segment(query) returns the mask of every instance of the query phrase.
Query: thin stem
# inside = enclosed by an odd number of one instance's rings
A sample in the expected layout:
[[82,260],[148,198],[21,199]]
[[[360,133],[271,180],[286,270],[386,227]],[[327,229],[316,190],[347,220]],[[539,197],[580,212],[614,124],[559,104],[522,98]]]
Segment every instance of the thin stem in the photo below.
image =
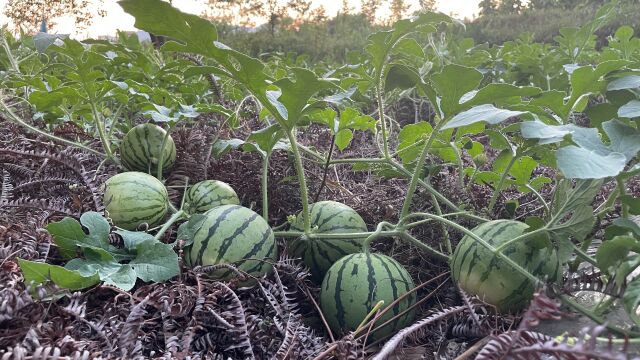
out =
[[457,164],[458,166],[458,187],[460,191],[463,191],[465,187],[464,184],[464,165],[461,157],[460,152],[455,142],[450,142],[449,144],[453,151],[455,155]]
[[510,170],[513,166],[519,157],[517,153],[512,156],[510,161],[504,170],[498,183],[493,193],[489,204],[487,210],[487,214],[491,214],[494,208],[507,176],[508,176]]
[[4,102],[1,98],[0,101],[0,107],[4,112],[7,116],[9,120],[17,124],[26,128],[31,131],[48,138],[53,140],[59,142],[72,146],[77,147],[102,157],[106,157],[106,155],[87,146],[73,141],[58,137],[47,132],[37,128],[29,124],[16,115]]
[[[616,182],[620,198],[626,195],[626,187],[624,183],[624,182],[620,176],[619,176],[617,177],[616,178]],[[627,205],[623,203],[621,203],[621,208],[622,214],[621,214],[623,218],[628,218],[629,216],[629,209]]]
[[[585,252],[582,248],[578,248],[578,247],[574,245],[574,250],[578,258],[579,258],[591,264],[592,265],[597,266],[597,263],[595,259],[594,259]],[[591,241],[584,241],[583,245],[589,243],[590,245]]]
[[[341,239],[348,238],[352,239],[359,238],[367,238],[375,232],[359,232],[357,233],[312,233],[305,235],[310,239]],[[297,238],[302,236],[306,233],[299,231],[275,231],[274,233],[275,237]],[[390,231],[381,231],[379,235],[382,237],[396,236],[401,232],[396,230]]]
[[262,215],[266,222],[269,220],[268,213],[269,202],[268,199],[268,178],[269,160],[271,153],[267,152],[263,159],[262,168],[261,182],[262,192]]
[[501,252],[506,248],[510,246],[515,243],[521,242],[533,237],[539,234],[547,231],[546,227],[542,227],[533,231],[525,233],[514,238],[508,241],[503,243],[499,246],[495,248],[496,252]]
[[388,163],[387,159],[381,158],[345,158],[343,159],[334,159],[329,161],[329,165],[339,164],[372,163]]
[[415,193],[418,182],[422,176],[422,169],[424,165],[428,152],[440,129],[446,122],[445,120],[441,120],[435,127],[432,131],[430,135],[428,140],[423,148],[418,160],[413,174],[411,178],[409,186],[401,212],[400,217],[404,217],[409,213],[410,207],[412,203],[414,193]]
[[600,316],[595,314],[591,311],[585,307],[574,300],[568,295],[560,293],[561,294],[557,294],[561,301],[572,308],[576,311],[589,318],[599,324],[604,324],[608,330],[621,336],[630,337],[640,337],[640,333],[635,331],[621,329],[617,327],[611,325],[605,324],[606,320]]
[[546,201],[542,195],[534,188],[529,184],[526,184],[525,187],[531,191],[539,200],[542,204],[545,210],[545,214],[549,214],[550,210],[548,203]]
[[291,150],[293,154],[294,158],[294,162],[299,182],[300,193],[302,204],[302,213],[304,225],[304,232],[309,235],[311,231],[311,225],[309,207],[308,193],[302,160],[299,152],[296,139],[292,129],[290,129],[286,132],[291,146]]
[[91,94],[85,83],[83,83],[86,91],[87,91],[95,125],[98,131],[99,136],[104,150],[107,158],[117,164],[119,164],[119,162],[114,156],[110,147],[109,140],[106,135],[103,122],[101,121],[96,105],[95,100]]
[[596,217],[601,218],[609,212],[614,209],[615,200],[616,200],[619,194],[619,187],[617,181],[615,187],[611,192],[606,199],[595,211]]
[[327,175],[328,177],[328,172],[332,155],[335,147],[335,136],[336,138],[335,132],[332,136],[330,148],[327,157],[323,171],[323,175],[321,183],[314,198],[313,203],[317,202],[326,183]]
[[1,36],[3,41],[2,45],[6,53],[12,68],[16,73],[20,73],[20,71],[18,63],[12,53],[9,45],[5,37],[4,30],[0,30],[2,32]]
[[540,280],[511,259],[499,251],[490,244],[469,230],[462,226],[446,218],[431,214],[424,214],[435,220],[443,222],[448,225],[462,232],[472,238],[480,244],[509,265],[528,279],[532,281],[534,285],[538,285],[542,283]]
[[390,158],[388,143],[386,126],[385,115],[385,106],[382,94],[384,87],[384,81],[381,76],[375,89],[377,99],[378,113],[379,120],[381,124],[381,128],[383,141],[383,154],[386,159]]
[[400,239],[406,241],[415,245],[422,250],[434,257],[447,262],[451,261],[449,256],[443,253],[432,248],[416,238],[412,236],[406,232],[400,232],[398,235]]
[[370,251],[370,245],[372,241],[380,237],[384,227],[386,226],[393,227],[393,225],[387,222],[382,221],[378,224],[375,231],[364,240],[362,247],[363,251],[368,254]]
[[160,240],[160,239],[171,225],[172,225],[181,218],[187,214],[182,210],[179,210],[171,216],[171,218],[166,222],[163,225],[153,238],[156,240]]
[[159,152],[159,155],[157,167],[156,178],[161,181],[162,181],[162,177],[164,164],[164,152],[166,143],[170,135],[170,129],[171,131],[170,127],[165,133],[164,137],[163,138]]

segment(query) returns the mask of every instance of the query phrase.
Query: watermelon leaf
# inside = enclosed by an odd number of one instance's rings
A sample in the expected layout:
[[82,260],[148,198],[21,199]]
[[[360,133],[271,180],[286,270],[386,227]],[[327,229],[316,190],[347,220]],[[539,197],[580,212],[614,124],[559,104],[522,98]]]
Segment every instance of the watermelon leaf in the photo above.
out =
[[[96,212],[87,212],[81,216],[80,221],[68,217],[60,221],[49,224],[47,229],[53,237],[61,252],[69,260],[64,269],[74,272],[74,282],[68,283],[64,282],[56,283],[59,287],[78,286],[80,278],[88,279],[96,275],[98,280],[115,286],[127,291],[132,289],[137,278],[147,281],[161,282],[179,274],[178,258],[171,245],[162,243],[155,239],[150,233],[122,230],[114,231],[123,238],[124,248],[117,248],[109,243],[110,226],[107,220]],[[28,276],[41,282],[45,279],[44,275],[36,277],[32,271]],[[42,271],[49,269],[43,266],[54,266],[45,264],[37,269]],[[198,216],[193,216],[192,221],[198,220]],[[83,226],[87,229],[88,235],[83,230]]]
[[89,274],[83,274],[78,271],[71,270],[60,266],[21,259],[19,257],[18,262],[23,274],[25,284],[34,284],[36,285],[45,284],[49,281],[61,288],[73,290],[80,290],[94,285],[98,283],[100,279],[97,273]]
[[637,277],[630,282],[627,286],[624,293],[623,298],[623,304],[626,311],[629,316],[634,322],[638,327],[640,324],[640,318],[635,311],[640,303],[640,278]]

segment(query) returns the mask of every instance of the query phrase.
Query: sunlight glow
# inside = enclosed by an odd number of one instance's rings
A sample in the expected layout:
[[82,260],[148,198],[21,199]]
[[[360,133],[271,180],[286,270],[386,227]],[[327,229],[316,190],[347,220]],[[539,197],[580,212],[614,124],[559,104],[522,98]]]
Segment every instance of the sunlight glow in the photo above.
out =
[[[104,8],[107,14],[104,18],[96,18],[94,22],[88,29],[81,31],[75,28],[72,18],[66,17],[57,20],[57,25],[49,31],[56,33],[71,34],[75,37],[84,38],[84,37],[115,36],[118,30],[134,31],[134,20],[121,9],[116,0],[104,0]],[[437,0],[437,10],[461,19],[477,17],[479,0]],[[200,14],[206,9],[207,0],[173,0],[173,5],[185,12]],[[342,1],[334,0],[312,0],[312,9],[322,6],[326,9],[327,15],[333,16],[341,9]],[[386,18],[389,13],[388,3],[377,12],[379,17]],[[356,12],[360,10],[360,0],[349,0],[351,6]],[[411,7],[409,12],[415,11],[418,7],[418,0],[406,0]],[[5,25],[7,21],[7,17],[3,11],[0,15],[0,24]],[[4,9],[7,0],[0,0],[0,9]],[[265,23],[264,19],[257,23]]]

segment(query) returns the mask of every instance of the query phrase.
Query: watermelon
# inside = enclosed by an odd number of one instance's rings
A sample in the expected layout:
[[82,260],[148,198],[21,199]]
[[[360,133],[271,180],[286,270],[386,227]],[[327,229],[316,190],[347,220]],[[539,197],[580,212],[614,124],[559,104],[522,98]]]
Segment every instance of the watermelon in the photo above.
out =
[[158,224],[165,216],[169,207],[168,193],[162,182],[148,174],[140,172],[124,172],[111,177],[105,183],[104,201],[107,215],[112,221],[115,226],[129,230],[136,230],[140,224],[146,223],[150,226]]
[[166,135],[166,131],[157,125],[149,123],[134,126],[125,136],[120,147],[121,159],[123,165],[129,170],[134,171],[149,172],[152,174],[156,174],[159,161],[162,153],[163,161],[163,172],[167,171],[174,165],[176,158],[176,150],[174,142],[170,135],[168,136],[164,144],[164,149],[161,149],[163,141]]
[[239,205],[240,203],[239,199],[235,191],[225,182],[214,180],[206,180],[195,184],[187,190],[185,194],[184,207],[185,211],[190,214],[199,213],[203,213],[215,207],[228,204]]
[[[357,253],[343,257],[330,267],[325,276],[321,286],[320,295],[320,305],[323,314],[333,332],[338,333],[355,330],[366,316],[380,300],[384,301],[383,309],[389,306],[393,301],[414,288],[414,284],[410,275],[397,261],[385,255],[369,253]],[[412,293],[396,304],[389,310],[374,324],[374,328],[380,325],[397,315],[402,314],[388,324],[369,335],[369,339],[376,340],[392,334],[405,327],[413,321],[415,313],[413,309],[404,313],[408,309],[416,302],[416,295]]]
[[[362,244],[365,238],[352,239],[348,238],[328,239],[310,239],[304,236],[290,243],[289,254],[294,257],[299,258],[310,268],[313,279],[320,282],[328,269],[338,260],[344,256],[362,251]],[[335,234],[344,233],[367,232],[367,227],[364,221],[356,211],[344,204],[333,201],[320,201],[312,205],[310,210],[312,233]],[[299,214],[291,226],[291,230],[304,231],[304,220],[303,215]]]
[[[194,232],[192,244],[185,248],[185,264],[190,267],[223,264],[232,264],[239,270],[254,276],[260,276],[269,272],[272,267],[271,263],[277,259],[277,248],[273,232],[266,221],[258,214],[250,209],[237,205],[223,205],[214,208],[204,213],[205,218],[199,227]],[[228,279],[236,273],[226,268],[219,268],[208,274],[212,277],[222,279]]]
[[[453,278],[466,292],[477,296],[488,304],[494,305],[499,312],[506,313],[512,313],[522,310],[532,298],[535,288],[533,282],[515,270],[503,260],[497,257],[485,247],[466,234],[457,246],[455,250],[450,264]],[[502,253],[531,273],[542,279],[547,278],[552,281],[558,280],[561,275],[560,262],[556,251],[552,247],[535,248],[529,240],[508,246]],[[525,233],[528,225],[524,223],[512,220],[494,220],[482,224],[473,229],[472,232],[493,246],[496,247]]]

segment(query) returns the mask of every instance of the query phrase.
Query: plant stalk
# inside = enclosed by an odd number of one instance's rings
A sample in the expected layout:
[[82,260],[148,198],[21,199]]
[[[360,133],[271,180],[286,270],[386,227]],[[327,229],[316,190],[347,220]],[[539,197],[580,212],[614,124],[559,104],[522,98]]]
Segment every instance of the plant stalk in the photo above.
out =
[[184,216],[187,214],[182,210],[179,210],[170,217],[168,221],[163,224],[163,225],[154,237],[154,239],[159,241],[161,237],[162,237],[169,227]]
[[294,157],[294,162],[299,182],[301,200],[302,202],[302,211],[304,226],[304,231],[307,235],[311,233],[311,221],[310,217],[308,193],[302,160],[299,152],[296,139],[292,129],[288,129],[286,131],[291,147],[292,152]]

